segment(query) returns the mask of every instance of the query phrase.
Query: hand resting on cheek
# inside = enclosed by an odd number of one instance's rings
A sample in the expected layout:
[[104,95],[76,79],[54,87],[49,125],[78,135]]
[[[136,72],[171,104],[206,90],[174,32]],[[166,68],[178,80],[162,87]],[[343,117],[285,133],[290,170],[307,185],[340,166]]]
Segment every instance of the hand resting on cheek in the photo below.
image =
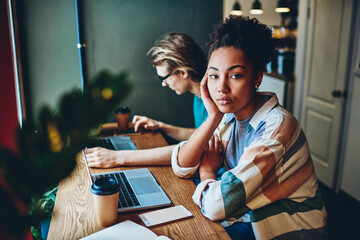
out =
[[201,93],[201,97],[205,107],[208,113],[208,116],[216,119],[220,119],[220,121],[224,113],[220,112],[220,111],[212,99],[209,92],[208,87],[208,73],[206,73],[203,78],[201,82],[201,88],[200,86]]

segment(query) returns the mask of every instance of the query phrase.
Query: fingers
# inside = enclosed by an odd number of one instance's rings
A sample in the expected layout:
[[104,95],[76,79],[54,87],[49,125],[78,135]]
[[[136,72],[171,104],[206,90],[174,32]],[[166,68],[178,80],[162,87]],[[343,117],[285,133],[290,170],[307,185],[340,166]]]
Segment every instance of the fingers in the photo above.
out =
[[219,151],[220,153],[222,152],[221,147],[221,143],[220,143],[218,135],[216,133],[213,135],[214,139],[214,144],[215,150]]
[[135,115],[134,116],[132,120],[132,123],[136,123],[137,120],[143,116]]
[[137,132],[142,128],[144,128],[144,127],[149,120],[147,117],[135,115],[132,121],[134,124],[134,131]]
[[209,92],[207,86],[208,79],[208,75],[206,72],[201,82],[201,86],[200,91],[201,89],[201,95],[206,98],[207,97],[209,97]]
[[157,121],[144,116],[134,116],[133,120],[134,126],[134,131],[136,132],[142,129],[150,130],[154,131],[158,130],[159,126],[159,122]]
[[214,145],[213,136],[211,136],[208,142],[207,147],[207,151],[212,151],[214,149]]
[[202,85],[207,82],[208,77],[208,73],[206,72],[203,77],[201,81],[201,85]]
[[94,147],[96,148],[89,148],[85,150],[86,157],[89,167],[95,167],[100,168],[109,167],[113,167],[112,158],[112,151],[104,148],[98,147]]
[[86,156],[88,163],[90,158],[90,162],[92,158],[97,155],[101,148],[99,147],[95,147],[93,148],[86,148],[84,151],[86,155]]
[[98,157],[101,150],[101,148],[99,147],[95,147],[93,148],[89,148],[85,149],[86,159],[89,165],[90,166],[97,158]]
[[132,120],[132,122],[134,125],[134,130],[136,133],[139,129],[139,125],[140,127],[139,122],[139,121],[142,117],[143,119],[143,116],[137,115],[135,115]]
[[222,145],[220,140],[217,134],[215,133],[214,133],[209,140],[208,145],[208,149],[214,151],[222,152]]
[[140,121],[137,121],[134,126],[134,131],[137,132],[142,128],[142,124],[144,124]]
[[216,175],[216,174],[223,165],[223,158],[221,149],[222,149],[221,143],[220,139],[216,133],[214,133],[209,140],[207,146],[208,150],[204,150],[204,153],[202,157],[200,167],[199,169],[200,175],[205,172],[206,173],[212,173]]
[[92,147],[90,148],[86,148],[84,149],[85,153],[89,153],[94,151],[98,148],[100,147]]

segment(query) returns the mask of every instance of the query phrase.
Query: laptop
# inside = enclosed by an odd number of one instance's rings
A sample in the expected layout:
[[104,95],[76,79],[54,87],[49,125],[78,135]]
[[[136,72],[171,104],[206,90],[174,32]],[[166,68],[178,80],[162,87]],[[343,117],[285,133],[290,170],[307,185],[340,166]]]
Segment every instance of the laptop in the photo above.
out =
[[129,170],[110,172],[94,174],[91,174],[90,169],[88,165],[86,156],[83,149],[83,156],[89,177],[92,184],[96,179],[106,177],[111,177],[115,179],[119,185],[119,197],[118,212],[127,212],[137,210],[147,209],[159,207],[167,206],[171,205],[171,201],[161,187],[160,187],[155,178],[150,171],[146,168],[142,168]]
[[114,137],[108,137],[96,138],[92,139],[92,140],[88,146],[89,147],[95,147],[97,146],[113,150],[139,150],[129,136],[116,136]]

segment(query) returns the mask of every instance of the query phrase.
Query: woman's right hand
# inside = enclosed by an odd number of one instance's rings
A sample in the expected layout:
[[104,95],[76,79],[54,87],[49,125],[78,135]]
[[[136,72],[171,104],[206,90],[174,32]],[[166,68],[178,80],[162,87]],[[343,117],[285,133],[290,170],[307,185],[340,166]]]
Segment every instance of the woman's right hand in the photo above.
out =
[[208,113],[208,116],[211,116],[217,119],[219,119],[221,120],[224,114],[221,112],[220,111],[212,99],[209,92],[207,84],[208,82],[208,73],[206,73],[203,78],[200,85],[201,97],[205,107]]
[[137,132],[142,129],[146,130],[155,131],[159,130],[160,127],[162,123],[159,121],[154,120],[144,116],[136,115],[133,118],[132,123],[134,123],[134,131]]

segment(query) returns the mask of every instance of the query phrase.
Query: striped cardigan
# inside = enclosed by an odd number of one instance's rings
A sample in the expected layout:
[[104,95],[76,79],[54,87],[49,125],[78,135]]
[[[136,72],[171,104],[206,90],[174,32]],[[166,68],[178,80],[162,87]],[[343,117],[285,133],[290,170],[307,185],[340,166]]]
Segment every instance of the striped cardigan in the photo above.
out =
[[[242,154],[238,163],[234,168],[230,169],[225,159],[226,172],[222,175],[220,180],[207,179],[198,185],[193,196],[195,203],[200,206],[204,215],[212,220],[225,220],[224,226],[237,222],[251,222],[256,239],[321,239],[326,238],[326,211],[319,191],[307,140],[297,120],[292,115],[279,105],[276,95],[271,93],[257,93],[270,96],[268,100],[258,109],[251,119],[247,128],[248,146],[241,150]],[[192,168],[183,168],[178,165],[177,157],[179,150],[186,142],[181,142],[172,152],[172,165],[174,173],[180,177],[188,178],[195,174],[199,165]],[[216,131],[220,138],[225,149],[230,138],[234,123],[225,120],[229,118],[229,114],[225,114],[223,120],[219,125]]]

